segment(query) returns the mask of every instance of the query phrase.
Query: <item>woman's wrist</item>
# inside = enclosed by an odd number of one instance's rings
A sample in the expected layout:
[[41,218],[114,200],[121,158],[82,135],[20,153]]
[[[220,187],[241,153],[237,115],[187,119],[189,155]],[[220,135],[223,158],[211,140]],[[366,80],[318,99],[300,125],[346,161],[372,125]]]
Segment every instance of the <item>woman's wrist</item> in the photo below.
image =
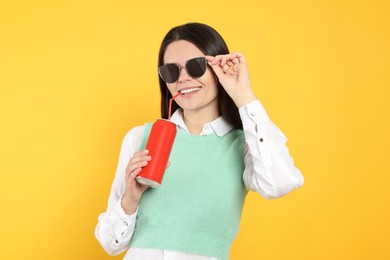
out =
[[121,205],[124,211],[127,215],[131,215],[135,213],[138,206],[139,200],[129,199],[127,195],[126,197],[126,193],[125,193],[121,201]]
[[239,92],[238,92],[236,96],[232,98],[237,107],[240,108],[256,100],[257,100],[257,98],[255,94],[251,88],[247,88],[249,89],[242,90]]

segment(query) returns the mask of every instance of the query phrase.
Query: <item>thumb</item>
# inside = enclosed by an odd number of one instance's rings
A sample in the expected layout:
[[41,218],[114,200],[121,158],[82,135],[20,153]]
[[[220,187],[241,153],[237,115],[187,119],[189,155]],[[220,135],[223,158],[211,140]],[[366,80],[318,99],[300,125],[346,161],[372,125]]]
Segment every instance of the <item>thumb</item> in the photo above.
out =
[[218,78],[219,80],[225,74],[222,69],[220,65],[220,62],[212,56],[206,55],[207,62],[208,64],[213,70]]

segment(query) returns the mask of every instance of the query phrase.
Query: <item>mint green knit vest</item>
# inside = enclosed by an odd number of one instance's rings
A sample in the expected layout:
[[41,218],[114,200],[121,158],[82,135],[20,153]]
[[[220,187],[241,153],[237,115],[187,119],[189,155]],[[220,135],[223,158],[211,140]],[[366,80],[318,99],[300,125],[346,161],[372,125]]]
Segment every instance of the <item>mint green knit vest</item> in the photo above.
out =
[[[140,201],[135,230],[130,245],[132,247],[170,250],[193,254],[212,256],[221,259],[229,259],[230,248],[238,232],[243,205],[247,192],[242,179],[244,167],[244,135],[242,130],[232,130],[221,138],[214,134],[203,136],[193,136],[177,127],[176,138],[170,156],[170,165],[165,172],[161,186],[155,189],[149,188],[143,195]],[[146,124],[145,133],[141,147],[145,147],[152,124]]]

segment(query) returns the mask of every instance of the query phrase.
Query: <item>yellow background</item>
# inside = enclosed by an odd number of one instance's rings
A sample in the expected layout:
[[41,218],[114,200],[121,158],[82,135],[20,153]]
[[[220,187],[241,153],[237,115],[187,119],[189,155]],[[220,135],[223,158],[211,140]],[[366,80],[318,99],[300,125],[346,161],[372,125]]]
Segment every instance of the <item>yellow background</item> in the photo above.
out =
[[131,127],[159,118],[159,95],[156,69],[158,48],[163,36],[171,27],[190,21],[204,22],[214,27],[223,35],[231,50],[245,53],[249,64],[254,89],[272,119],[289,138],[288,146],[297,166],[305,176],[305,186],[281,199],[268,201],[253,192],[248,195],[243,214],[240,233],[232,248],[230,259],[390,259],[389,168],[389,84],[390,36],[389,2],[384,0],[348,1],[207,1],[1,1],[0,9],[0,259],[120,259],[124,256],[109,257],[93,237],[98,214],[105,210],[122,139]]

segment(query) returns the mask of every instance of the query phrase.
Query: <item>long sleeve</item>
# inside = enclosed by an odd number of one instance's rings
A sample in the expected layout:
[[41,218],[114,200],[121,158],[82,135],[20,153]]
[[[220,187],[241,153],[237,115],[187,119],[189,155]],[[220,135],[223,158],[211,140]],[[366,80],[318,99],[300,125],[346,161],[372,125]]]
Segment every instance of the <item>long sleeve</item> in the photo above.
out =
[[[280,197],[303,184],[303,178],[299,170],[295,167],[286,145],[287,138],[283,134],[269,119],[264,109],[259,101],[254,101],[239,109],[243,125],[246,140],[245,151],[245,170],[243,176],[246,187],[259,193],[266,198],[275,198]],[[216,258],[160,249],[129,248],[130,243],[135,227],[137,212],[132,215],[126,215],[121,206],[121,199],[125,191],[124,172],[131,157],[139,148],[145,127],[141,126],[133,129],[127,133],[123,141],[114,180],[111,189],[106,212],[99,215],[98,222],[95,231],[95,236],[106,252],[112,255],[117,255],[128,249],[125,259],[174,259],[197,260],[204,259],[211,260]],[[204,126],[201,135],[207,135],[215,132],[218,136],[224,136],[232,127],[221,117]],[[171,120],[186,131],[185,125],[179,110],[172,115]]]
[[[105,213],[99,214],[98,223],[95,229],[95,236],[105,251],[111,255],[116,255],[121,253],[128,249],[124,259],[170,259],[193,260],[216,260],[216,258],[207,256],[203,256],[180,252],[161,249],[129,248],[130,242],[134,231],[138,209],[133,215],[126,215],[121,206],[121,199],[125,191],[124,175],[127,164],[132,155],[139,149],[144,130],[144,126],[140,126],[133,129],[128,132],[123,140],[117,168],[115,176],[108,201],[108,206]],[[181,119],[177,119],[176,123]]]
[[246,146],[245,147],[245,170],[243,175],[243,179],[246,187],[258,193],[267,199],[278,198],[303,185],[304,180],[301,172],[297,169],[286,145],[287,139],[277,126],[270,120],[260,101],[256,100],[239,109],[240,114],[243,124],[243,128],[245,135]]
[[129,160],[134,153],[138,151],[143,133],[143,125],[132,129],[128,132],[123,140],[114,181],[113,181],[107,207],[106,212],[99,214],[98,223],[95,229],[95,235],[97,239],[106,252],[111,255],[117,255],[128,249],[132,235],[133,235],[135,225],[137,212],[131,215],[127,215],[123,210],[121,204],[121,200],[125,190],[125,169]]

